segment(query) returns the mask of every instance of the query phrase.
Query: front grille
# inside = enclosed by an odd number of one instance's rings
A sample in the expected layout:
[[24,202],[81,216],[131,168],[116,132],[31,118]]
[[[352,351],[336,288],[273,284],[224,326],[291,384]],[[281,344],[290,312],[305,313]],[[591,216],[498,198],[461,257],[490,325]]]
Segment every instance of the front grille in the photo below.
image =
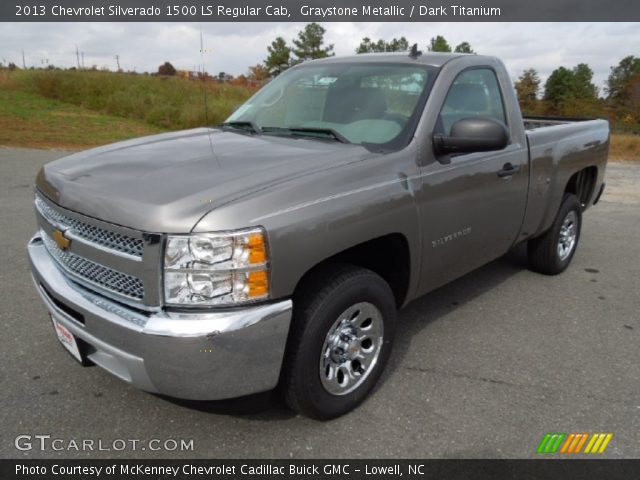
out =
[[120,233],[109,231],[70,217],[54,209],[44,200],[38,195],[36,195],[35,203],[38,210],[50,223],[57,225],[77,236],[86,240],[91,243],[110,249],[138,257],[142,257],[144,246],[143,240],[131,237]]
[[54,241],[43,231],[42,236],[45,246],[54,259],[67,271],[81,279],[105,289],[130,298],[137,301],[141,301],[144,297],[144,288],[142,282],[137,278],[117,271],[91,261],[87,259],[69,252],[61,250]]

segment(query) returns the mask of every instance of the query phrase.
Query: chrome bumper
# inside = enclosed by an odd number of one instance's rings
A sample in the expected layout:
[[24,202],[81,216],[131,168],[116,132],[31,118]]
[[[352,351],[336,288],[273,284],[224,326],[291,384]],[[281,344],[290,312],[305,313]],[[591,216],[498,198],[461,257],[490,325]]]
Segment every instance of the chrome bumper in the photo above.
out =
[[87,345],[86,352],[88,359],[123,380],[143,390],[191,400],[211,400],[231,398],[269,390],[275,387],[279,378],[291,316],[292,304],[290,300],[258,306],[200,313],[142,312],[99,296],[68,280],[59,269],[45,248],[39,235],[35,235],[27,246],[35,286],[50,313]]

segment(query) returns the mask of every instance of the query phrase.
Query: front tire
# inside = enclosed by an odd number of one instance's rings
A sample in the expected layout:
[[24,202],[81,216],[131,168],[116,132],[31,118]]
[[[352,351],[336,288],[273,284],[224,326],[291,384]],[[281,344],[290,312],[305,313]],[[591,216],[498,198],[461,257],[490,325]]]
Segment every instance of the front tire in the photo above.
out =
[[395,330],[396,316],[395,298],[388,284],[379,276],[370,270],[348,265],[334,265],[322,270],[304,283],[294,297],[294,315],[284,370],[284,389],[286,402],[293,410],[316,419],[327,420],[347,413],[363,402],[380,376],[389,357]]
[[555,275],[564,271],[569,265],[577,248],[580,236],[582,220],[582,207],[577,197],[572,194],[565,194],[564,198],[554,222],[549,230],[542,235],[528,242],[528,249],[529,265],[532,270],[549,275]]

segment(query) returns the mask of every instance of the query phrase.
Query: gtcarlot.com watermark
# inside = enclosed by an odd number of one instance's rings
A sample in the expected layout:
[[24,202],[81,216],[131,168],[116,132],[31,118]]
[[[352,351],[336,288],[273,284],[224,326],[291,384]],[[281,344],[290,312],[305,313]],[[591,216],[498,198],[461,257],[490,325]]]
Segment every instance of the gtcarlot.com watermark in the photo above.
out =
[[155,438],[146,440],[126,438],[119,438],[107,440],[103,439],[78,438],[59,438],[49,434],[23,434],[17,436],[14,441],[15,448],[20,451],[77,451],[81,452],[98,451],[114,452],[125,451],[194,451],[194,439],[159,439]]

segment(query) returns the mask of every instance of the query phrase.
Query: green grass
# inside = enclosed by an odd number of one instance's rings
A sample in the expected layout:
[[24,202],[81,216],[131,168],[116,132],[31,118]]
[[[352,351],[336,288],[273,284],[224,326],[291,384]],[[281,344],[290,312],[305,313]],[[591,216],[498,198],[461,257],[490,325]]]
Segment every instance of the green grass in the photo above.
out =
[[[178,130],[220,123],[255,90],[245,86],[183,79],[98,71],[0,70],[0,145],[45,148],[84,148],[167,130]],[[204,91],[206,87],[207,112],[204,107]]]
[[[46,98],[58,100],[98,112],[141,121],[159,128],[176,130],[220,123],[231,113],[236,106],[244,102],[254,91],[246,86],[223,84],[211,81],[205,82],[174,77],[162,77],[98,71],[74,71],[16,70],[6,73],[7,78],[5,82],[15,89],[25,92],[37,94]],[[206,113],[204,106],[204,92],[206,88],[207,108]]]
[[130,138],[159,132],[161,129],[136,120],[125,119],[92,111],[57,100],[47,99],[36,94],[8,89],[3,89],[0,84],[0,145],[21,147],[44,148],[80,149],[109,143]]

